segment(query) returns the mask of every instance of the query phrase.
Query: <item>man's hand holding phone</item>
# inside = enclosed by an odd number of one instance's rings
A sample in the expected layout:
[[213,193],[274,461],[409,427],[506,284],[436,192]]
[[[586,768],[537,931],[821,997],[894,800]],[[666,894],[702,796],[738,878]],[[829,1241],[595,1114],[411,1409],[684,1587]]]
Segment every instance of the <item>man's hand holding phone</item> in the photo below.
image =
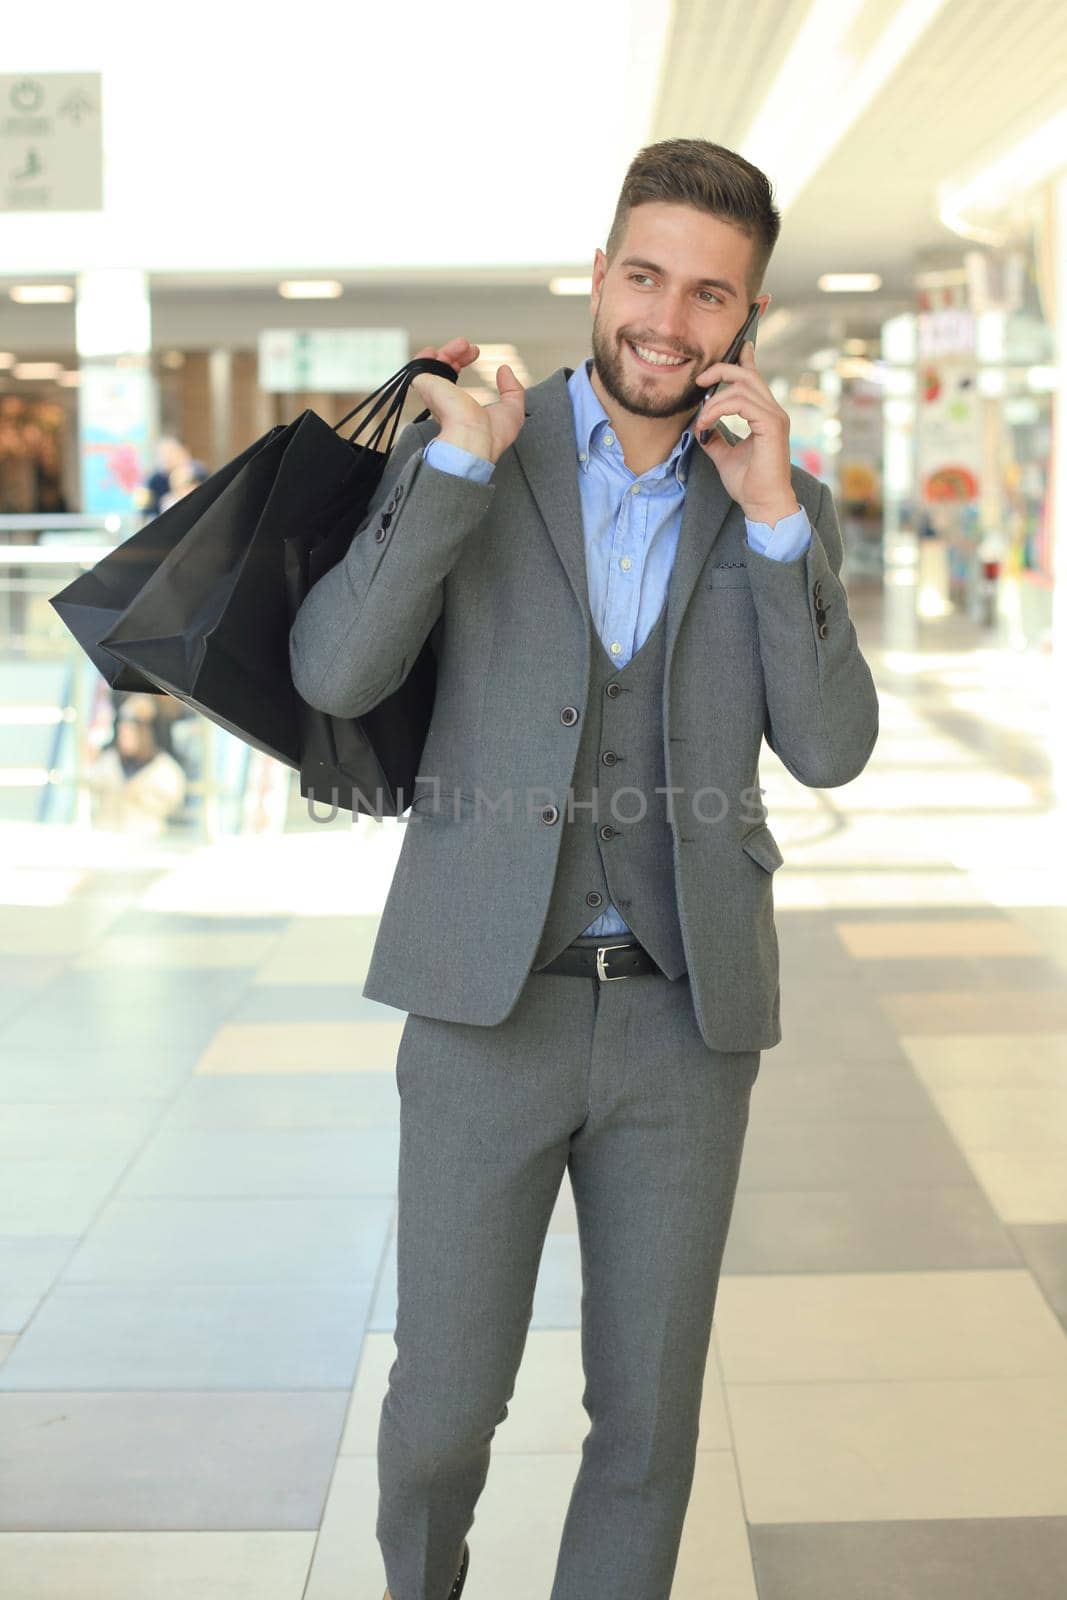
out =
[[[497,367],[496,380],[500,398],[483,407],[469,394],[450,381],[433,374],[421,374],[412,379],[410,386],[440,424],[439,438],[495,463],[517,436],[525,419],[525,390],[507,363]],[[453,366],[457,373],[479,357],[479,347],[461,336],[438,349],[428,346],[416,352],[416,357],[434,357]]]
[[[693,426],[701,446],[715,464],[725,488],[749,520],[766,522],[773,528],[778,520],[800,509],[792,484],[789,445],[789,418],[755,367],[754,338],[747,337],[755,324],[758,308],[755,304],[724,360],[713,364],[696,376],[694,382],[713,386],[698,413]],[[732,415],[743,416],[751,431],[748,437],[732,446],[714,425],[720,418]]]

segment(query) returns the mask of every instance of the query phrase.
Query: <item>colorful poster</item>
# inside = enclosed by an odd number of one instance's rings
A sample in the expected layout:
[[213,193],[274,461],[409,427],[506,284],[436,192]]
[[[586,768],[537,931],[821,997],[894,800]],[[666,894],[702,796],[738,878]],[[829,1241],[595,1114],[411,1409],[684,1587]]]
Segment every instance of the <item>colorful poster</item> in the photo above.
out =
[[135,492],[151,471],[150,427],[153,399],[151,374],[142,367],[90,361],[82,364],[79,391],[79,420],[81,467],[81,509],[85,514],[130,513],[137,510]]

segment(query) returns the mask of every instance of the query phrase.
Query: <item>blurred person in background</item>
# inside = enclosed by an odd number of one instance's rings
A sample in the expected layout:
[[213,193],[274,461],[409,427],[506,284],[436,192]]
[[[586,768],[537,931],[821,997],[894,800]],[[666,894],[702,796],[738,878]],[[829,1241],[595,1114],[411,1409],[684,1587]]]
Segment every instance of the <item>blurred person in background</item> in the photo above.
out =
[[178,761],[160,746],[156,733],[157,709],[151,695],[131,694],[121,702],[116,715],[114,741],[102,750],[88,768],[86,779],[92,794],[93,825],[147,837],[159,837],[170,818],[179,814],[185,802],[187,779]]
[[165,511],[210,476],[209,469],[202,463],[190,459],[180,463],[172,469],[169,478],[170,488],[161,496],[159,504],[161,512]]
[[135,505],[150,518],[158,516],[163,508],[162,500],[195,471],[203,473],[203,477],[194,481],[201,481],[209,475],[205,464],[195,459],[183,441],[174,434],[165,434],[160,437],[157,446],[155,469],[135,496]]

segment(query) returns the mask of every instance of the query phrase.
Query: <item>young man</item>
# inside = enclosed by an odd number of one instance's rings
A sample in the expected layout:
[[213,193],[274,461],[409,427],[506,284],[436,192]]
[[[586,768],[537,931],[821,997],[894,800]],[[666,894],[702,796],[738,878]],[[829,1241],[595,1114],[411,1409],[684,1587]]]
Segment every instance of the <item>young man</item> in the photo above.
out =
[[[789,460],[789,421],[758,371],[751,346],[730,366],[721,360],[756,300],[780,224],[765,176],[733,152],[700,140],[671,140],[639,152],[627,174],[606,246],[594,259],[592,358],[524,391],[508,366],[497,369],[498,401],[483,408],[454,383],[429,375],[414,382],[433,419],[409,425],[396,443],[370,514],[342,562],[311,589],[290,631],[294,684],[311,704],[343,717],[363,714],[399,687],[429,635],[438,660],[438,690],[406,834],[363,992],[409,1012],[395,1064],[401,1099],[397,1351],[380,1417],[378,1537],[395,1600],[456,1600],[465,1580],[470,1526],[524,1349],[542,1246],[565,1170],[571,1177],[582,1249],[584,1400],[591,1422],[564,1527],[551,1600],[649,1600],[669,1594],[694,1470],[702,1385],[718,1282],[760,1053],[781,1039],[772,874],[782,860],[760,800],[758,757],[763,737],[802,784],[844,785],[864,768],[878,735],[878,702],[839,577],[843,544],[827,488]],[[434,352],[460,372],[479,352],[462,337]],[[742,441],[715,423],[737,413],[752,430]]]

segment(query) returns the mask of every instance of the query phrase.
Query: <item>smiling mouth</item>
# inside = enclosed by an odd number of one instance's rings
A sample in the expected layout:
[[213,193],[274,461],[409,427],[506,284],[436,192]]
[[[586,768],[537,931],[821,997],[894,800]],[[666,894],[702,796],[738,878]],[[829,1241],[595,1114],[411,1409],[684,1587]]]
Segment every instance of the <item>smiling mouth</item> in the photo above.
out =
[[668,364],[653,363],[643,359],[632,342],[627,340],[625,342],[634,359],[645,371],[663,373],[680,372],[689,362],[689,358],[684,358]]

